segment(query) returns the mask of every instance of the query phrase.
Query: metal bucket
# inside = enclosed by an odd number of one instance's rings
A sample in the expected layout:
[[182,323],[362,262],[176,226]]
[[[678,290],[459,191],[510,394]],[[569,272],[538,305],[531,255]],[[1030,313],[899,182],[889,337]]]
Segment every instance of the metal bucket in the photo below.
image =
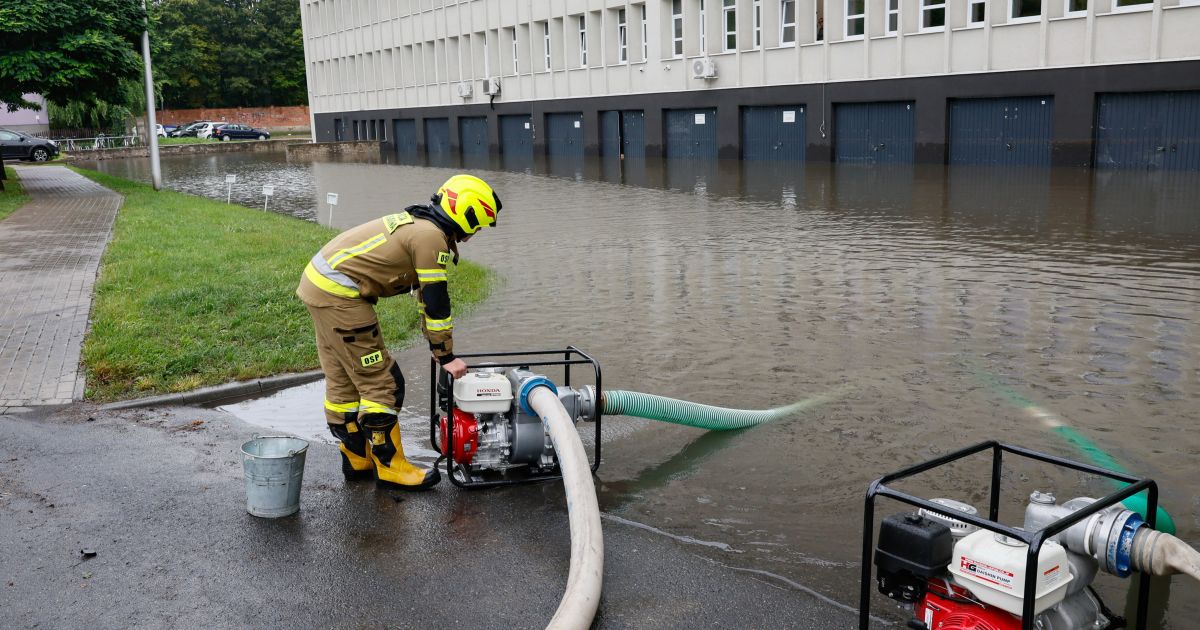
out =
[[308,442],[298,438],[286,436],[257,436],[242,445],[247,501],[247,511],[254,516],[273,518],[283,517],[298,512],[304,465]]

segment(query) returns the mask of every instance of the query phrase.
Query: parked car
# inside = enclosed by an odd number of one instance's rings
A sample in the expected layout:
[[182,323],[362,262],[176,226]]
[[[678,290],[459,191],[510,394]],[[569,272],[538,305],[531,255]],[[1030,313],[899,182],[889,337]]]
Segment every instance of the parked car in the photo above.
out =
[[156,124],[156,135],[159,137],[167,137],[167,131],[164,126],[165,125],[160,124]]
[[270,138],[270,134],[268,131],[256,129],[244,124],[232,123],[217,126],[212,133],[212,138],[224,141],[228,141],[232,139],[250,139],[265,140]]
[[212,137],[212,133],[215,128],[226,123],[222,121],[218,122],[210,121],[198,123],[195,132],[195,137],[203,139]]
[[203,121],[194,121],[185,123],[178,126],[172,131],[168,132],[169,137],[188,137],[189,131],[193,133],[189,134],[194,136],[194,131],[193,127]]
[[59,148],[55,141],[29,135],[22,132],[5,129],[0,129],[0,154],[5,159],[15,159],[42,162],[48,161],[59,154]]

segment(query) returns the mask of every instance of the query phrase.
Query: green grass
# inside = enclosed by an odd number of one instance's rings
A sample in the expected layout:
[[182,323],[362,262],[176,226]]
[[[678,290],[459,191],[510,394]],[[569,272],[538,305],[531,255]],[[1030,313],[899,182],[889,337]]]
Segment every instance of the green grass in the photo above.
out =
[[160,146],[190,144],[203,144],[217,142],[208,138],[184,137],[173,137],[163,138],[161,137],[158,139]]
[[[150,186],[82,169],[74,170],[125,196],[97,282],[91,329],[83,348],[89,399],[103,401],[187,390],[206,385],[318,368],[311,321],[294,291],[306,262],[336,231],[301,220],[171,191],[154,192]],[[487,296],[493,276],[484,268],[464,261],[451,271],[451,291],[456,313],[463,313]],[[418,339],[416,301],[401,298],[381,301],[378,308],[383,329],[396,348]]]
[[5,191],[0,191],[0,220],[2,220],[29,200],[29,196],[25,194],[16,173],[14,169],[8,167],[4,167],[7,178],[4,182]]

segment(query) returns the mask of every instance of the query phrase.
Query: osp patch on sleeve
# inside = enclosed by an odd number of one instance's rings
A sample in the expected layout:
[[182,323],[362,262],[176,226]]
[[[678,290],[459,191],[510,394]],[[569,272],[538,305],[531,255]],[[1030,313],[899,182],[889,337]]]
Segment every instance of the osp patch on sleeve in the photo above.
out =
[[439,252],[437,256],[437,263],[444,266],[448,264],[452,259],[451,252]]
[[369,367],[381,363],[383,359],[382,351],[376,351],[361,357],[361,363],[363,367]]

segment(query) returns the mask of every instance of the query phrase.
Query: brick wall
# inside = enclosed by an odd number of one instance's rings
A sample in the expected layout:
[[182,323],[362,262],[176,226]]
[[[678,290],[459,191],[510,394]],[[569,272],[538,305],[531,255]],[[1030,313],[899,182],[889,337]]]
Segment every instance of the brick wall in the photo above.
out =
[[259,108],[209,108],[162,110],[158,112],[158,123],[166,125],[174,125],[199,120],[221,121],[241,123],[274,131],[291,130],[308,130],[310,123],[308,106],[271,106]]

